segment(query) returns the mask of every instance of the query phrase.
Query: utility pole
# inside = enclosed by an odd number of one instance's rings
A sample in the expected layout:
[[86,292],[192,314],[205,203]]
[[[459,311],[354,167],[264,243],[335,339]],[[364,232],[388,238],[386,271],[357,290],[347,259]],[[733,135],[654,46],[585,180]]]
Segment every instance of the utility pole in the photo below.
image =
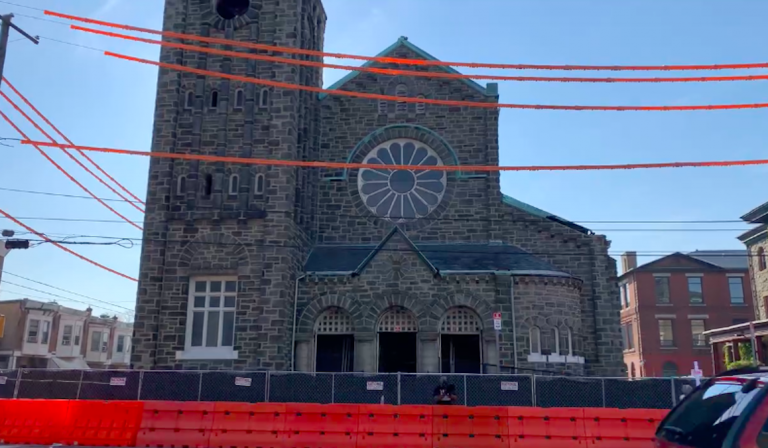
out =
[[0,16],[1,23],[0,26],[0,83],[2,83],[3,73],[9,40],[10,30],[12,28],[21,34],[35,44],[39,44],[39,40],[37,38],[33,37],[17,26],[12,23],[13,14],[8,14]]

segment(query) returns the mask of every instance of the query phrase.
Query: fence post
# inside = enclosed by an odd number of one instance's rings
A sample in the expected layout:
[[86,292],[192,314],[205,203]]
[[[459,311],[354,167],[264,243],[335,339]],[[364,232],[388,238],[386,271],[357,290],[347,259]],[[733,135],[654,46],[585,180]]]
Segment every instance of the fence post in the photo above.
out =
[[269,402],[270,401],[269,397],[270,393],[269,388],[271,375],[270,377],[270,371],[266,371],[265,374],[265,402]]
[[675,384],[673,376],[672,378],[670,378],[671,387],[672,403],[672,407],[674,407],[675,406],[677,401]]
[[331,403],[334,404],[335,402],[335,373],[331,373],[331,378],[332,382],[331,386]]
[[22,379],[23,369],[18,369],[17,371],[18,373],[16,377],[16,381],[14,389],[14,393],[13,398],[16,399],[18,398],[18,395]]
[[84,376],[84,372],[85,371],[81,370],[80,380],[79,381],[76,399],[79,400]]
[[401,405],[401,375],[399,371],[397,374],[397,404],[400,405]]
[[602,396],[602,404],[603,408],[607,407],[606,404],[606,393],[605,382],[605,378],[602,378],[601,380]]
[[467,374],[463,375],[463,383],[464,383],[463,387],[464,391],[464,406],[467,406],[467,402],[468,402],[467,398],[468,394],[467,385]]
[[143,382],[144,371],[142,369],[140,372],[138,389],[137,400],[138,401],[142,400],[141,399],[141,394]]
[[202,372],[200,372],[198,391],[198,401],[201,401],[202,391],[203,375],[205,374]]
[[536,408],[536,380],[537,376],[533,373],[531,376],[531,384],[532,402],[532,406]]

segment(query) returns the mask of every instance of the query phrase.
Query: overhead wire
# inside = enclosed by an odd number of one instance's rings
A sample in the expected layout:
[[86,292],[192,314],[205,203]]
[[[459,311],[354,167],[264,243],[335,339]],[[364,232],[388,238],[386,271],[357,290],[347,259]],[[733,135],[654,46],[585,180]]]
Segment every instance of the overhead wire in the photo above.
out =
[[342,59],[350,59],[407,65],[430,66],[449,66],[481,68],[529,70],[580,70],[625,71],[672,71],[742,69],[768,68],[768,62],[758,63],[696,65],[663,65],[631,66],[565,65],[521,64],[505,64],[460,62],[384,57],[378,56],[374,57],[321,51],[281,46],[243,42],[234,40],[199,36],[188,34],[139,27],[98,20],[55,12],[50,10],[44,10],[45,15],[88,24],[156,35],[172,38],[224,45],[243,48],[294,54]]
[[371,73],[393,76],[423,77],[427,78],[446,79],[513,81],[524,82],[565,82],[598,83],[652,83],[675,82],[711,82],[768,80],[768,75],[711,76],[705,77],[639,78],[610,78],[564,77],[514,76],[471,74],[396,69],[332,64],[318,61],[277,57],[257,54],[232,51],[144,38],[72,25],[72,29],[98,35],[196,52],[206,53],[229,57],[319,68],[326,68]]
[[[60,193],[29,190],[19,189],[0,187],[0,191],[4,191],[17,193],[32,194],[56,197],[62,197],[67,198],[80,199],[95,200],[95,198],[88,196],[76,195]],[[101,200],[109,202],[133,202],[135,201],[120,199],[108,198],[100,197]]]
[[132,311],[132,309],[120,306],[116,304],[82,294],[65,289],[52,285],[29,278],[16,274],[4,270],[3,275],[10,275],[17,278],[41,285],[46,287],[77,296],[83,298],[97,302],[113,306],[127,310]]
[[[31,109],[53,130],[68,143],[74,145],[74,143],[65,135],[38,109],[17,89],[4,76],[3,79],[4,83],[16,93],[19,98]],[[85,153],[81,151],[77,152],[87,160],[98,170],[126,193],[141,204],[144,203],[119,182],[108,173],[97,163]],[[99,180],[112,191],[122,199],[130,203],[138,210],[143,213],[143,210],[114,189],[105,182],[101,181],[101,179],[94,175]]]
[[[93,193],[56,162],[44,151],[37,145],[33,145],[33,147],[61,172],[74,183],[108,209],[128,223],[140,230],[143,229],[134,223],[101,200]],[[25,139],[28,139],[28,136],[4,113],[0,109],[0,116]],[[32,121],[4,92],[0,91],[0,95],[14,107],[18,111],[29,120]]]
[[[87,305],[91,306],[93,304],[76,299],[49,292],[26,286],[12,282],[3,279],[0,283],[11,285],[16,287],[20,287],[32,291],[48,295],[52,297],[66,300]],[[97,306],[100,308],[110,311],[120,313],[127,311],[134,311],[134,309],[127,308],[117,305],[113,305],[119,308],[123,309],[123,311],[119,311],[111,308],[107,308],[103,306]]]
[[72,250],[53,240],[42,233],[35,230],[1,209],[0,210],[0,214],[1,214],[12,221],[17,225],[34,234],[40,238],[62,250],[95,266],[126,279],[137,282],[138,280],[101,264]]
[[91,147],[42,142],[26,139],[19,142],[24,145],[65,148],[108,153],[181,160],[196,160],[212,162],[221,162],[250,165],[319,168],[350,169],[375,169],[433,171],[460,172],[491,172],[514,171],[577,171],[643,169],[700,167],[751,166],[768,164],[768,159],[762,159],[731,161],[675,162],[620,164],[528,166],[450,165],[385,165],[365,163],[334,162],[248,158],[220,156],[143,151],[98,147]]

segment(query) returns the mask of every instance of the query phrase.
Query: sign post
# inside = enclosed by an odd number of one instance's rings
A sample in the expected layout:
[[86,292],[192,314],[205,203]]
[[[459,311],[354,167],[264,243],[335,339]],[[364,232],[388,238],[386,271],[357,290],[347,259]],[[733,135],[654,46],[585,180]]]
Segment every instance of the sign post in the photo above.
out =
[[703,372],[699,368],[698,362],[694,360],[694,367],[691,371],[691,375],[694,377],[696,384],[697,387],[700,386],[701,380],[702,375],[703,377]]
[[500,332],[502,328],[502,316],[501,312],[494,312],[493,315],[494,330],[497,356],[497,373],[502,373],[501,369],[500,346]]

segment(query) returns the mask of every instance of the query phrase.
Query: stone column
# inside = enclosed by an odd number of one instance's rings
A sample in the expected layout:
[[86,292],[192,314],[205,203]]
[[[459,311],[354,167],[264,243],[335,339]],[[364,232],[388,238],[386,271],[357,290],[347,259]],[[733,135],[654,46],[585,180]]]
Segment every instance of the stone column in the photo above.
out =
[[439,350],[439,346],[438,341],[439,337],[439,333],[433,332],[435,333],[418,333],[419,349],[419,357],[417,371],[421,373],[440,373]]
[[312,357],[313,353],[313,343],[314,341],[312,335],[307,334],[305,335],[296,335],[296,349],[294,363],[295,361],[295,370],[302,372],[310,372],[312,369],[313,361]]
[[481,337],[482,341],[483,358],[482,359],[483,364],[481,373],[500,373],[500,367],[499,354],[497,349],[495,333],[492,331],[485,331]]
[[354,349],[354,372],[365,372],[376,373],[376,353],[377,351],[375,345],[376,342],[375,333],[369,332],[355,334]]

